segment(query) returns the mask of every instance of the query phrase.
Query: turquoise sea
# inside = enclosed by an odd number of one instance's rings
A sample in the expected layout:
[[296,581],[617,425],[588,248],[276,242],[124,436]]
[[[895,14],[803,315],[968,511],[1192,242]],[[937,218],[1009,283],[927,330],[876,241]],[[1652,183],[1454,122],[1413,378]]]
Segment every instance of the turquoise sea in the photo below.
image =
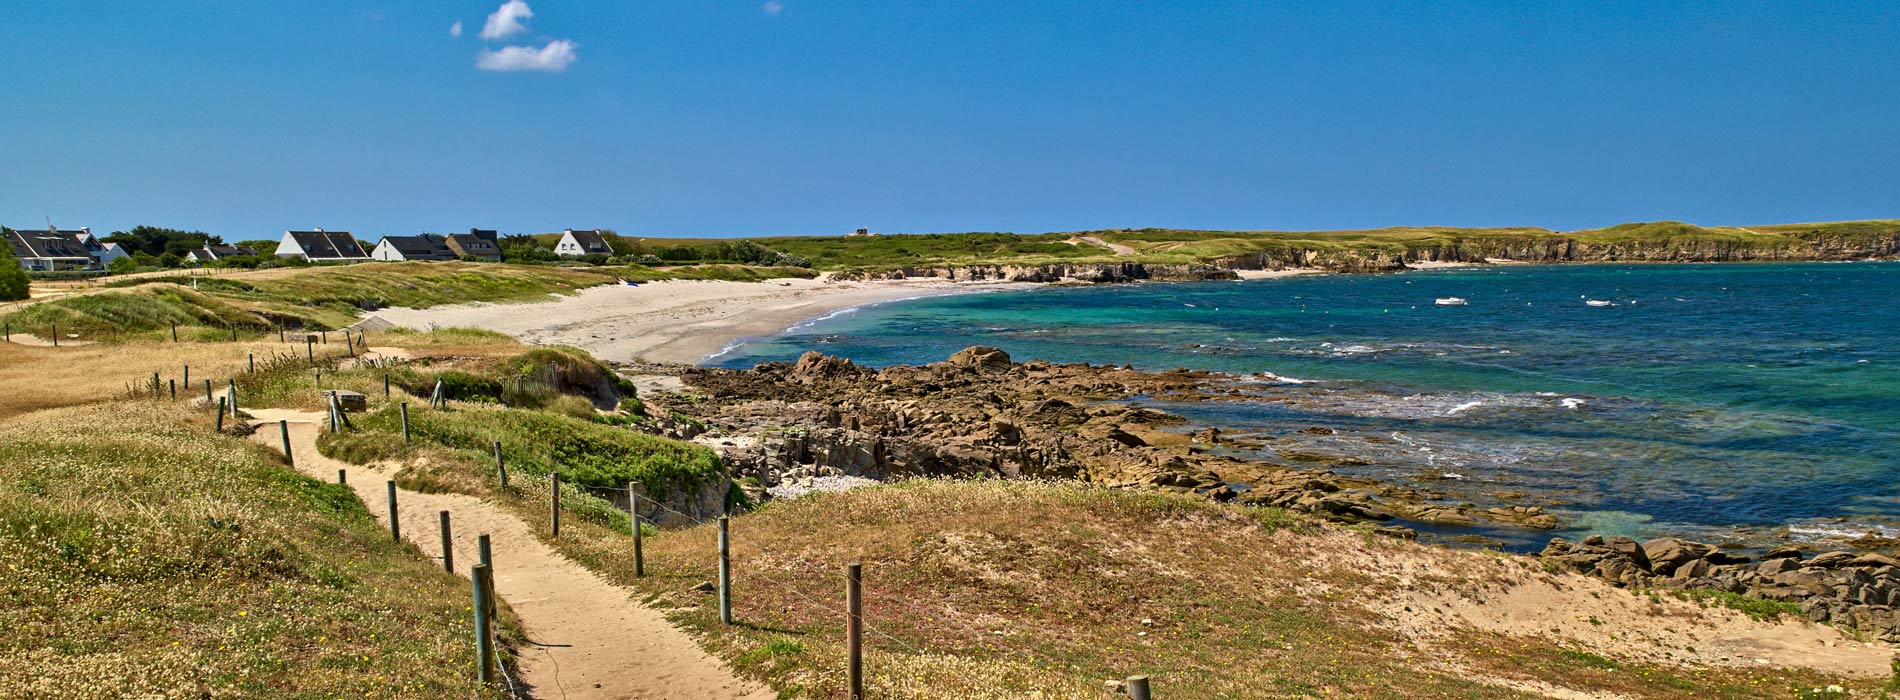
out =
[[[1250,390],[1252,401],[1185,404],[1146,403],[1270,443],[1248,455],[1271,460],[1281,450],[1360,457],[1369,463],[1334,468],[1422,486],[1453,502],[1547,503],[1567,520],[1561,533],[1674,534],[1748,543],[1900,530],[1900,262],[1755,264],[1495,266],[1375,275],[1327,275],[1268,280],[1045,288],[918,299],[849,310],[744,344],[710,361],[723,367],[789,359],[811,348],[872,365],[932,363],[969,344],[1000,346],[1017,359],[1228,371]],[[1482,531],[1518,548],[1539,545],[1546,535]],[[1437,306],[1435,298],[1468,299],[1466,306]]]

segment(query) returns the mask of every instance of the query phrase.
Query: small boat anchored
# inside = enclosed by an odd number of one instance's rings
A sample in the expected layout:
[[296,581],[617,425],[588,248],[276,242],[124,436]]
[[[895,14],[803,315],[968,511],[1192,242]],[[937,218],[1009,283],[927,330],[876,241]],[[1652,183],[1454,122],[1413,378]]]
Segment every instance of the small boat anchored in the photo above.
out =
[[1468,305],[1467,299],[1456,297],[1435,298],[1435,305],[1442,306],[1464,306]]
[[1609,307],[1618,305],[1615,302],[1606,300],[1598,300],[1586,299],[1585,303],[1589,306],[1594,307]]

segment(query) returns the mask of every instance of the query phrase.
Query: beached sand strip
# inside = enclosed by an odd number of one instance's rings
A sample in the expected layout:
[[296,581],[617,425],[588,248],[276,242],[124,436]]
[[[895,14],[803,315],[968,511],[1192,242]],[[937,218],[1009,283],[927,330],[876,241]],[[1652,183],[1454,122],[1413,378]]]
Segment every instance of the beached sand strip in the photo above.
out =
[[471,304],[420,309],[390,308],[375,314],[402,326],[426,330],[432,327],[474,327],[502,332],[533,344],[577,346],[606,361],[694,364],[743,338],[770,335],[808,319],[846,308],[907,298],[1037,286],[1023,283],[958,282],[936,279],[860,282],[792,279],[762,282],[674,281],[596,287],[545,302],[521,304]]
[[[698,648],[693,639],[666,620],[662,614],[633,600],[631,591],[614,585],[543,544],[524,522],[497,506],[465,494],[425,494],[401,489],[398,494],[404,538],[430,554],[441,552],[438,511],[451,511],[456,573],[465,576],[477,559],[476,536],[488,533],[496,569],[495,590],[519,616],[532,645],[521,650],[521,682],[533,689],[530,697],[611,700],[635,699],[704,700],[765,700],[775,697],[767,688],[738,679],[723,663]],[[393,470],[345,464],[318,454],[315,443],[323,413],[264,409],[251,411],[259,427],[255,441],[278,448],[277,420],[288,420],[297,469],[318,479],[333,480],[339,468],[348,470],[349,483],[379,521],[387,525],[386,480],[393,478]]]

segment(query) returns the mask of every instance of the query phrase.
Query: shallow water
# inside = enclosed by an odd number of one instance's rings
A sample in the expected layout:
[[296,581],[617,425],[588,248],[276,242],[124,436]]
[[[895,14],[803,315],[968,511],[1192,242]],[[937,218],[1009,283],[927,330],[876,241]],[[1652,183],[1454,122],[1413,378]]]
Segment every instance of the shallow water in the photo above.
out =
[[[1000,346],[1017,359],[1126,364],[1145,369],[1191,367],[1250,375],[1254,401],[1157,405],[1200,422],[1279,441],[1252,454],[1273,460],[1281,450],[1357,456],[1372,463],[1336,469],[1415,483],[1459,501],[1543,502],[1566,516],[1566,532],[1754,538],[1790,532],[1798,538],[1900,526],[1900,263],[1507,266],[1367,275],[1043,289],[921,299],[858,309],[747,343],[717,360],[723,367],[790,359],[811,348],[874,365],[932,363],[969,344]],[[1466,297],[1468,307],[1435,307],[1435,297]],[[1315,426],[1335,429],[1331,436],[1297,432]],[[1617,306],[1589,307],[1584,299],[1613,300]],[[1541,537],[1511,540],[1525,547]]]

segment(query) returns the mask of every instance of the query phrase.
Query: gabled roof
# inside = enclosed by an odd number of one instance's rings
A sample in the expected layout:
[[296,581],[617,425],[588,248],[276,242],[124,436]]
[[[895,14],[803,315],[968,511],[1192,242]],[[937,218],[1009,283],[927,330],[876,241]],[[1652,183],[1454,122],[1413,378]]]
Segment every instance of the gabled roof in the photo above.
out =
[[7,231],[7,242],[15,258],[62,259],[69,258],[91,260],[90,251],[79,241],[90,232],[80,230],[69,231],[53,229],[37,231],[13,230]]
[[351,233],[341,231],[333,232],[317,230],[319,231],[287,231],[286,235],[292,238],[303,251],[306,258],[313,259],[365,259],[369,257]]
[[603,234],[598,230],[574,230],[570,229],[565,231],[566,235],[572,236],[587,254],[611,254],[612,250],[605,240]]
[[445,243],[451,250],[459,255],[492,257],[501,255],[501,250],[498,243],[498,234],[494,231],[484,231],[472,229],[469,234],[450,234],[445,237]]
[[198,258],[218,259],[237,256],[256,256],[256,251],[250,247],[221,245],[209,245],[191,252]]
[[385,236],[381,241],[399,252],[405,260],[452,260],[457,256],[444,243],[441,237],[426,234],[417,236]]

